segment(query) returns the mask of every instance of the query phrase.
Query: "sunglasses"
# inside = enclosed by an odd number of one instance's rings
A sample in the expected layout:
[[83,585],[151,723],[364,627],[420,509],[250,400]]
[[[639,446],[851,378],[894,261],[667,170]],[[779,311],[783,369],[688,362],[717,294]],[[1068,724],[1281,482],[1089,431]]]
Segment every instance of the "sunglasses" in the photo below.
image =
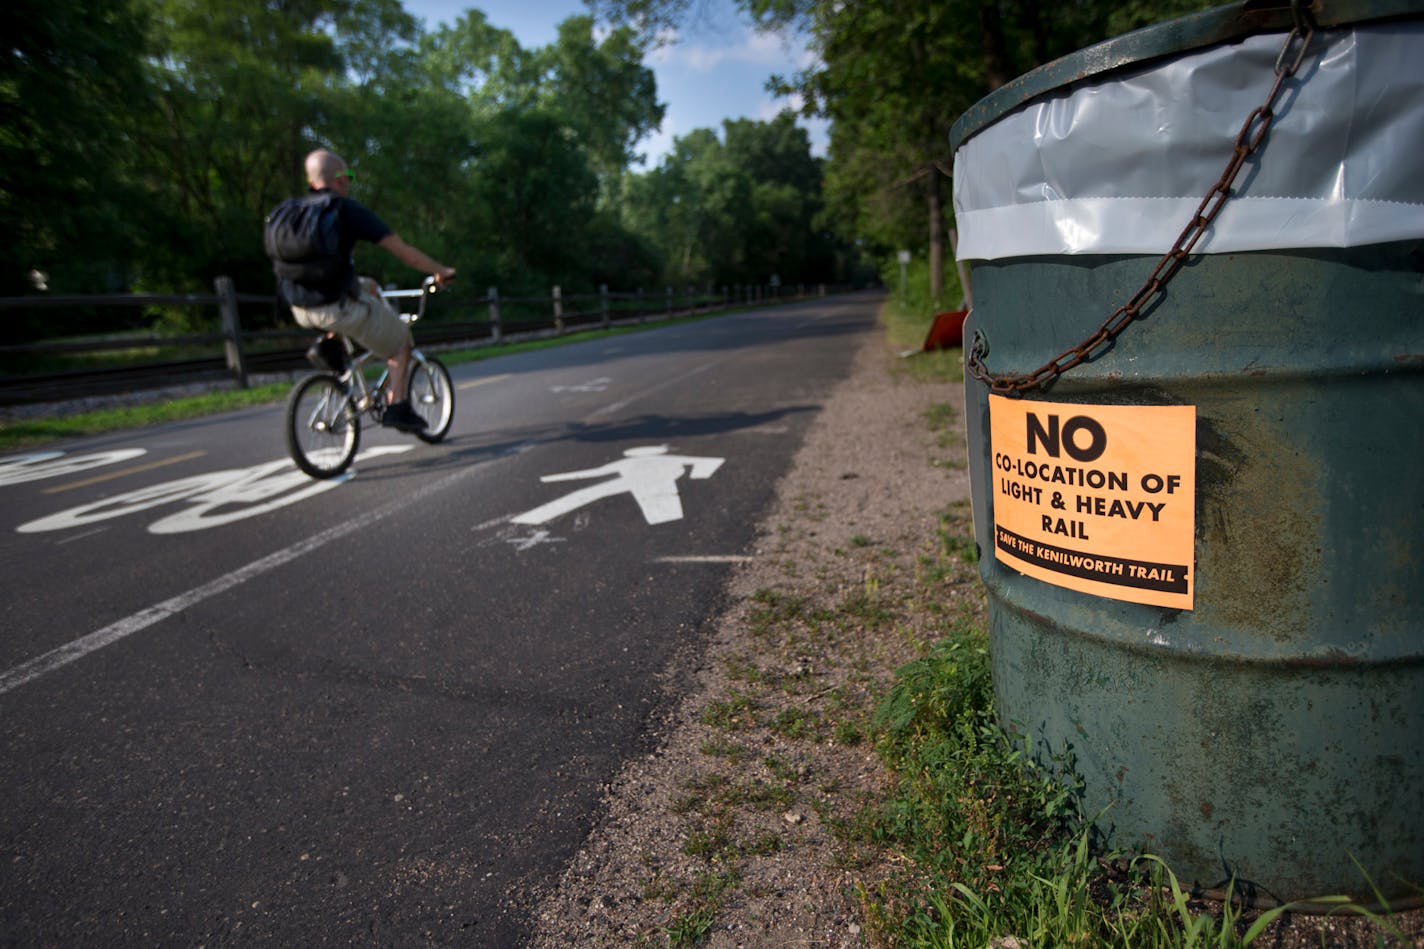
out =
[[335,178],[344,178],[353,183],[357,178],[349,168],[336,173]]

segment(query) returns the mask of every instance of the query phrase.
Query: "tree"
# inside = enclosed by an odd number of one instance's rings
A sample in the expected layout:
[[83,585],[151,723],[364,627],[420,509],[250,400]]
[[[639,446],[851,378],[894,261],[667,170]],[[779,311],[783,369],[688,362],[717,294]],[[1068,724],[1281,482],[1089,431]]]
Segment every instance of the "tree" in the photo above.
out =
[[[819,61],[797,75],[773,80],[776,91],[801,95],[806,113],[831,118],[831,158],[827,176],[828,216],[885,252],[917,231],[928,248],[933,295],[941,294],[947,192],[944,181],[951,163],[947,135],[956,118],[993,89],[1037,65],[1127,29],[1209,5],[1199,0],[1140,0],[1124,5],[1098,0],[1052,5],[1034,0],[996,0],[986,3],[963,0],[857,0],[738,0],[762,29],[800,29],[808,32]],[[661,30],[686,16],[697,0],[597,0],[599,15]],[[920,204],[919,212],[910,211],[910,197]]]
[[623,192],[625,219],[632,230],[664,249],[665,281],[679,285],[708,283],[766,283],[773,273],[788,282],[825,281],[834,255],[827,241],[813,230],[820,207],[821,163],[811,156],[809,139],[788,112],[769,122],[730,120],[723,122],[724,143],[712,130],[702,129],[676,139],[671,152],[655,170],[629,178]]
[[660,126],[666,109],[657,101],[655,76],[643,63],[647,44],[638,40],[634,31],[626,27],[611,31],[601,42],[595,41],[591,17],[569,17],[559,25],[558,42],[535,55],[542,79],[539,89],[538,103],[573,131],[589,155],[593,167],[603,181],[615,179],[633,160],[632,146],[646,134]]
[[125,232],[140,196],[130,185],[127,175],[132,162],[132,137],[127,117],[149,101],[141,70],[146,37],[143,12],[133,4],[117,0],[97,5],[77,0],[9,0],[0,16],[0,34],[6,38],[0,51],[0,229],[6,242],[0,257],[0,296],[35,291],[31,271],[47,274],[49,288],[71,292],[118,289],[126,271]]

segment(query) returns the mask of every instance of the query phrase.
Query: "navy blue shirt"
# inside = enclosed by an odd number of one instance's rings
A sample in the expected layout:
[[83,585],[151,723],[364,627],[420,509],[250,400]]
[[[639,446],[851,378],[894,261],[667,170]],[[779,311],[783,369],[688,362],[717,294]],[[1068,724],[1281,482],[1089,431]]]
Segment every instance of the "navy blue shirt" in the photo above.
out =
[[[377,243],[393,232],[380,218],[358,201],[337,196],[336,201],[338,212],[338,236],[340,257],[345,261],[345,267],[339,281],[325,286],[307,285],[284,279],[278,281],[278,291],[290,306],[312,307],[338,301],[345,295],[355,293],[356,277],[353,256],[355,244],[359,241]],[[330,189],[313,189],[308,193],[325,193]]]

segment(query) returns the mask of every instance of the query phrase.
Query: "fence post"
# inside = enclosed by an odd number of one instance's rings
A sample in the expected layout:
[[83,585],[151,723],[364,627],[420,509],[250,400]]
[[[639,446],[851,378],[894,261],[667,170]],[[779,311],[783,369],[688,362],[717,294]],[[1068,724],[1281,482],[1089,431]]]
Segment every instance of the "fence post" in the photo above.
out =
[[487,296],[489,312],[489,319],[491,326],[491,339],[494,344],[500,343],[502,339],[502,327],[498,292],[496,287],[490,286],[487,292]]
[[606,284],[600,284],[599,291],[601,320],[601,324],[604,329],[610,328],[610,318],[608,288]]
[[555,329],[556,336],[562,336],[564,332],[563,310],[562,301],[561,290],[560,286],[556,285],[552,287],[552,300]]
[[232,374],[239,388],[247,389],[249,384],[241,349],[241,334],[238,309],[234,285],[230,277],[218,276],[215,280],[215,291],[218,302],[227,368]]

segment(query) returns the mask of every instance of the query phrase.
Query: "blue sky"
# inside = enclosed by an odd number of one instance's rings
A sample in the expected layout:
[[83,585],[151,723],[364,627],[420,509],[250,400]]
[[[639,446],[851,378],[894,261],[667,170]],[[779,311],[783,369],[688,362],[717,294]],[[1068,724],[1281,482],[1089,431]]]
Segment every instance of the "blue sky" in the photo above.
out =
[[[682,28],[676,41],[652,53],[647,62],[656,75],[659,101],[667,107],[662,129],[641,141],[637,147],[652,168],[671,147],[673,139],[700,127],[720,131],[723,118],[771,119],[792,101],[767,94],[763,87],[772,74],[790,75],[805,65],[807,53],[800,39],[758,34],[750,28],[731,0],[703,0],[692,5],[696,12]],[[470,7],[481,9],[492,24],[510,30],[526,49],[553,43],[559,21],[588,11],[581,0],[402,0],[405,9],[432,30],[441,23],[452,23]],[[825,121],[798,119],[810,134],[813,154],[825,156],[827,140]]]

